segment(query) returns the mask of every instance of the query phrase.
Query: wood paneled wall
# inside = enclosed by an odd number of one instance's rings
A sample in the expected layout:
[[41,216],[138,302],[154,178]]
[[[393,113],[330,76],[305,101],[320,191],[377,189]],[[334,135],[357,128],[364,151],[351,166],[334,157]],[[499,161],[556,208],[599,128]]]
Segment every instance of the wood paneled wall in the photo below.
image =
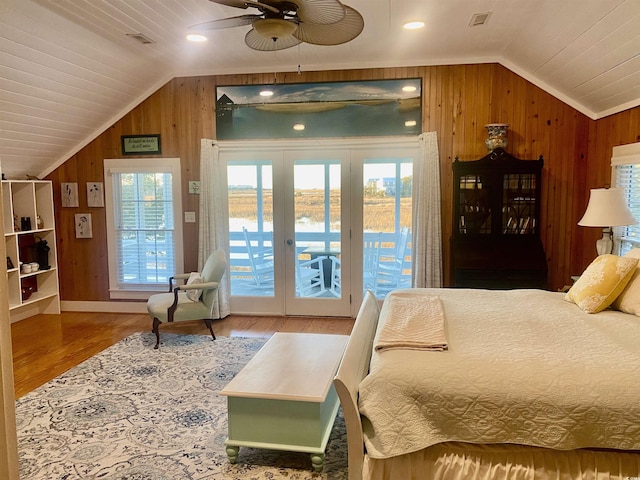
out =
[[[395,68],[291,73],[278,73],[278,83],[408,78],[423,78],[423,131],[437,131],[441,164],[443,239],[445,258],[445,285],[449,284],[449,242],[452,219],[452,161],[456,155],[462,160],[477,159],[486,154],[484,125],[488,123],[510,123],[508,151],[523,160],[544,157],[541,234],[547,254],[549,269],[549,288],[556,289],[570,282],[570,276],[580,273],[595,255],[595,241],[601,234],[595,229],[585,229],[576,225],[587,203],[589,189],[609,183],[610,173],[608,163],[613,145],[635,141],[639,133],[640,107],[596,122],[498,64]],[[215,138],[215,85],[266,84],[274,81],[273,74],[236,75],[176,78],[164,86],[48,176],[58,192],[60,182],[79,182],[80,208],[61,208],[59,194],[55,198],[62,301],[108,301],[108,270],[104,208],[87,208],[85,192],[86,182],[103,181],[103,158],[120,158],[120,135],[160,133],[163,157],[180,157],[182,162],[183,206],[185,211],[198,211],[198,196],[188,194],[187,182],[199,178],[199,147],[201,138]],[[197,269],[197,223],[184,224],[185,270]],[[73,214],[89,212],[93,218],[93,239],[74,239]]]

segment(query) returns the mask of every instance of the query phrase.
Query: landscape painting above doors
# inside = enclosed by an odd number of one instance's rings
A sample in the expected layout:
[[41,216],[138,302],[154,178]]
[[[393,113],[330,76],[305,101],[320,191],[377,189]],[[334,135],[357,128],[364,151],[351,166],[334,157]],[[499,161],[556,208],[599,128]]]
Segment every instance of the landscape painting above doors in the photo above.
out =
[[421,78],[412,79],[317,83],[225,86],[218,86],[216,90],[216,124],[218,140],[344,137],[418,135],[421,129]]

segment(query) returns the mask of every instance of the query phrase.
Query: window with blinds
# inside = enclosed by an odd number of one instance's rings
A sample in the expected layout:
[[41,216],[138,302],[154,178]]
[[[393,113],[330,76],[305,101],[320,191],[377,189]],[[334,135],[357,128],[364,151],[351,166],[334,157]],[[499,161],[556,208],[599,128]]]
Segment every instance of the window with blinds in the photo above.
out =
[[133,292],[166,290],[169,278],[176,273],[182,273],[182,243],[179,159],[145,160],[127,160],[123,165],[121,160],[105,160],[106,187],[110,277],[111,298],[142,298]]
[[[613,147],[612,167],[613,171],[614,185],[622,189],[628,205],[634,217],[640,221],[640,143]],[[640,247],[640,224],[620,227],[614,227],[613,231],[614,237],[614,243],[617,254],[623,255],[632,249]]]

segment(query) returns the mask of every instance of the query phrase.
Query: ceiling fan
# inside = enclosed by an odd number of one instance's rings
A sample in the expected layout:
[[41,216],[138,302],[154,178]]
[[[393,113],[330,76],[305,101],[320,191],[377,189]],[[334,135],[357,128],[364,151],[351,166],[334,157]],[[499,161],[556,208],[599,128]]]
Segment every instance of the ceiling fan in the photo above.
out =
[[253,26],[245,37],[245,43],[252,49],[262,51],[273,51],[289,48],[303,42],[318,45],[338,45],[351,41],[361,33],[364,27],[364,20],[358,11],[336,0],[209,0],[214,3],[243,9],[254,8],[260,12],[215,20],[191,26],[190,30],[202,31],[222,29],[248,25]]

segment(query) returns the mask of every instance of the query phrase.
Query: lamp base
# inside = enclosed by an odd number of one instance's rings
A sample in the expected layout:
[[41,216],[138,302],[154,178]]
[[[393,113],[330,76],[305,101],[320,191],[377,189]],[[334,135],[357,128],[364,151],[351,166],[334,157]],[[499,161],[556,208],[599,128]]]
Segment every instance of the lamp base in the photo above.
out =
[[613,249],[612,232],[610,227],[604,227],[603,230],[603,237],[596,241],[596,248],[598,255],[608,254],[612,253]]

